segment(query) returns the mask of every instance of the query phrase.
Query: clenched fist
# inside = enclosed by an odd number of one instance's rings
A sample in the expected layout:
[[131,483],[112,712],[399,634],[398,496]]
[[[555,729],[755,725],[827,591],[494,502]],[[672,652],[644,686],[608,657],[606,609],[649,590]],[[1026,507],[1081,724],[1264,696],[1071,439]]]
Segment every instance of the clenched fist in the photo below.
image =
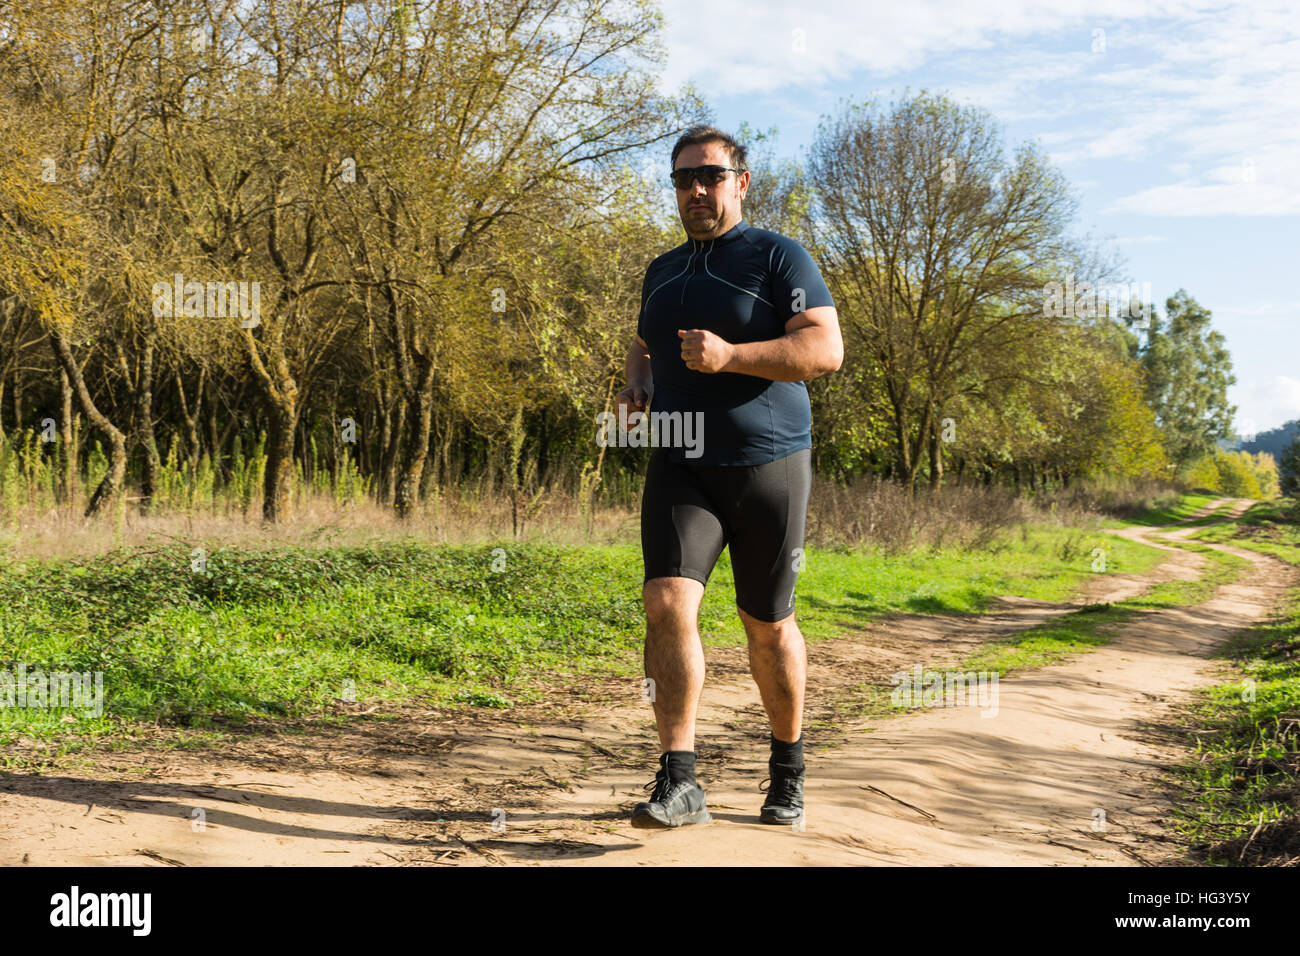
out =
[[681,339],[682,359],[688,368],[705,373],[715,373],[724,369],[731,360],[734,350],[733,345],[715,334],[706,330],[676,330]]
[[628,406],[628,411],[621,416],[624,421],[628,421],[629,430],[636,425],[629,421],[632,412],[643,412],[652,399],[653,393],[653,385],[648,387],[636,386],[629,386],[620,392],[615,399],[615,406]]

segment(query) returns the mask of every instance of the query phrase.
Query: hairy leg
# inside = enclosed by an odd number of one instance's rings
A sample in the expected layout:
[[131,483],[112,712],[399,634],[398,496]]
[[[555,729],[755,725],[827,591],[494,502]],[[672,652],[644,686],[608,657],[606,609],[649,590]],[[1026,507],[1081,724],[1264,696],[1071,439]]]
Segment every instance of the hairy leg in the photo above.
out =
[[806,681],[806,652],[804,638],[797,625],[793,613],[781,621],[773,623],[757,620],[738,608],[747,636],[751,673],[757,685],[775,737],[780,741],[792,742],[800,738]]
[[703,649],[697,627],[698,613],[705,586],[694,579],[679,577],[661,577],[648,580],[643,587],[643,601],[646,614],[645,673],[652,681],[653,704],[662,751],[693,751],[695,720],[705,672]]

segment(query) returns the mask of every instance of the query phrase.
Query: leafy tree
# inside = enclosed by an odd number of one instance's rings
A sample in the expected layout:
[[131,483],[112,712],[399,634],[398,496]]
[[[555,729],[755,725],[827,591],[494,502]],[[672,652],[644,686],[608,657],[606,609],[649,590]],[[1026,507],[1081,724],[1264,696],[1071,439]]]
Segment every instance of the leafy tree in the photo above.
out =
[[1214,455],[1208,455],[1196,461],[1190,469],[1186,472],[1184,480],[1190,488],[1211,492],[1223,492],[1222,483],[1220,473],[1216,463]]
[[1252,453],[1244,451],[1238,452],[1251,469],[1257,480],[1261,492],[1259,497],[1269,499],[1277,497],[1279,493],[1279,474],[1277,464],[1273,455],[1263,452]]
[[1155,412],[1171,460],[1181,469],[1212,453],[1217,439],[1230,439],[1236,407],[1228,403],[1227,389],[1236,382],[1224,336],[1210,327],[1212,314],[1181,289],[1166,301],[1166,318],[1162,323],[1154,313],[1141,359],[1147,380],[1148,400]]
[[811,243],[808,217],[812,208],[813,194],[806,170],[800,163],[792,160],[777,161],[772,154],[772,142],[777,132],[775,128],[765,132],[753,130],[748,123],[742,123],[736,134],[737,140],[746,145],[751,179],[743,205],[744,217],[751,225],[780,233],[806,243]]
[[1300,432],[1283,451],[1279,461],[1280,483],[1280,490],[1282,494],[1292,497],[1300,497]]
[[998,353],[1021,355],[1046,331],[1041,292],[1048,277],[1075,254],[1065,232],[1075,207],[1063,178],[1033,145],[1023,145],[1009,164],[988,112],[922,93],[886,109],[868,104],[850,106],[820,127],[810,156],[810,178],[817,188],[816,243],[845,328],[851,328],[866,350],[862,358],[878,367],[888,405],[899,477],[911,489],[928,450],[932,486],[942,477],[942,410],[957,401],[963,382]]
[[1254,498],[1264,498],[1270,496],[1261,482],[1261,474],[1268,481],[1267,467],[1246,452],[1230,452],[1216,448],[1213,454],[1205,456],[1195,463],[1188,474],[1188,480],[1191,485],[1209,491],[1237,497]]
[[1235,453],[1218,450],[1215,455],[1214,461],[1219,474],[1221,491],[1228,495],[1253,498],[1262,498],[1263,494],[1247,453]]

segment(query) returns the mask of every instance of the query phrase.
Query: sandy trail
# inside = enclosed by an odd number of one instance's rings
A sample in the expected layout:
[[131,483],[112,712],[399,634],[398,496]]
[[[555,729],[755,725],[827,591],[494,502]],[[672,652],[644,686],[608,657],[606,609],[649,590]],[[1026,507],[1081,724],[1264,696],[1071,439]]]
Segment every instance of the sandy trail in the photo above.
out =
[[[1197,607],[1143,612],[1106,646],[1063,664],[1011,675],[997,682],[996,716],[972,705],[915,710],[886,720],[854,718],[849,704],[856,688],[918,664],[930,671],[947,669],[987,640],[1042,623],[1086,603],[1124,600],[1163,580],[1197,577],[1202,556],[1168,547],[1168,560],[1145,576],[1104,576],[1071,605],[1009,600],[980,618],[911,615],[887,619],[853,636],[810,647],[806,816],[802,829],[758,824],[759,782],[766,774],[766,722],[741,649],[711,649],[697,737],[701,781],[708,791],[713,824],[663,832],[633,830],[625,821],[657,763],[652,713],[633,688],[611,683],[600,695],[569,688],[565,723],[513,712],[456,725],[415,713],[329,735],[251,737],[204,754],[143,753],[107,761],[90,777],[74,773],[0,777],[0,864],[212,865],[713,864],[938,864],[1107,865],[1163,862],[1173,854],[1158,821],[1167,811],[1158,772],[1179,753],[1145,730],[1191,690],[1225,677],[1226,667],[1203,657],[1233,632],[1265,618],[1296,580],[1295,569],[1262,554],[1216,545],[1250,560],[1255,570]],[[1125,529],[1124,533],[1153,544],[1193,529]]]

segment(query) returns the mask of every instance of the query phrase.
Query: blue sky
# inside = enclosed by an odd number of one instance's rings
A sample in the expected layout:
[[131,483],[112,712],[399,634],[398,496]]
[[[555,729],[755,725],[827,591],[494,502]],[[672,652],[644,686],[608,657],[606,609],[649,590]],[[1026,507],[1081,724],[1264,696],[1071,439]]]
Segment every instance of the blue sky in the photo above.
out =
[[1181,286],[1211,311],[1232,352],[1237,383],[1230,392],[1242,435],[1267,429],[1300,416],[1300,133],[1300,3],[1107,2],[1039,2],[964,0],[842,3],[778,0],[661,0],[669,60],[660,86],[669,91],[691,80],[708,100],[721,127],[778,128],[777,155],[795,157],[813,140],[820,116],[836,111],[840,98],[894,100],[907,89],[942,92],[990,111],[1002,127],[1008,148],[1029,138],[1039,141],[1076,188],[1080,200],[1079,231],[1113,242],[1126,261],[1129,280],[1149,283],[1158,305]]

